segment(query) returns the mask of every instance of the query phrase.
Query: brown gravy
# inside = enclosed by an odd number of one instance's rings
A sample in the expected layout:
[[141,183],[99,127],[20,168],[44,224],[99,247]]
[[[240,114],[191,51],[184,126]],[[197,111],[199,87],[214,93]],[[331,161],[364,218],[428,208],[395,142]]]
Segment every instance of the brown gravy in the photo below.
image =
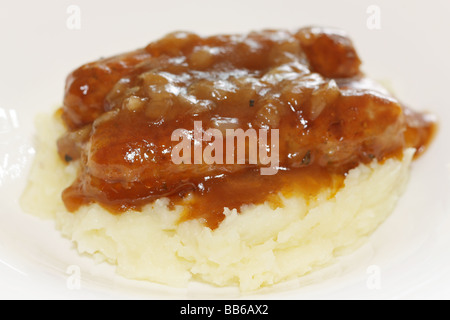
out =
[[[291,195],[297,193],[313,197],[323,188],[339,188],[347,172],[361,163],[401,156],[406,147],[415,147],[418,155],[424,151],[435,131],[435,121],[430,116],[410,110],[384,90],[366,78],[359,70],[360,60],[349,38],[340,31],[317,28],[303,28],[296,32],[270,30],[240,35],[221,35],[205,37],[183,32],[173,33],[136,51],[86,64],[71,73],[67,78],[62,118],[67,126],[67,133],[58,140],[58,150],[63,161],[81,160],[78,179],[62,193],[67,210],[75,212],[82,205],[97,202],[112,212],[119,213],[129,209],[139,209],[159,198],[168,197],[172,204],[183,203],[186,207],[183,219],[202,218],[208,226],[215,229],[223,219],[223,207],[239,209],[242,205],[268,202],[275,207],[280,205],[278,194]],[[262,164],[174,164],[170,156],[176,142],[171,141],[172,131],[181,128],[192,130],[194,121],[201,121],[205,129],[214,128],[223,132],[227,129],[279,129],[279,169],[277,174],[264,176],[258,171]]]

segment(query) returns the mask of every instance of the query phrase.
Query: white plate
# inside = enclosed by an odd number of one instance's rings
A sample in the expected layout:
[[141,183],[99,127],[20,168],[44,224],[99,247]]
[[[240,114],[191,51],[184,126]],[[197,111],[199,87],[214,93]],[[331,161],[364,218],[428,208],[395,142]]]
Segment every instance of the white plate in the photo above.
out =
[[[1,1],[0,6],[1,59],[0,65],[0,298],[150,298],[154,299],[191,298],[239,298],[238,292],[232,288],[219,289],[195,284],[186,289],[174,289],[165,286],[126,280],[116,276],[111,266],[94,264],[89,258],[78,256],[69,241],[61,238],[51,221],[43,221],[22,212],[18,204],[33,156],[33,119],[36,113],[50,111],[61,102],[65,77],[72,69],[88,61],[141,47],[173,30],[188,30],[202,34],[237,33],[266,28],[282,28],[295,29],[310,24],[340,27],[349,32],[362,59],[367,74],[390,85],[400,99],[416,109],[433,111],[441,121],[439,133],[428,152],[414,164],[409,186],[395,211],[362,248],[336,265],[323,271],[325,277],[323,281],[299,287],[296,281],[245,298],[289,299],[318,298],[355,298],[359,299],[402,298],[450,298],[450,209],[448,197],[450,193],[450,154],[448,122],[450,118],[448,78],[450,71],[450,45],[448,41],[450,5],[448,1],[261,1],[158,1],[153,3],[131,0],[118,4],[109,1]],[[79,26],[74,15],[80,10]]]

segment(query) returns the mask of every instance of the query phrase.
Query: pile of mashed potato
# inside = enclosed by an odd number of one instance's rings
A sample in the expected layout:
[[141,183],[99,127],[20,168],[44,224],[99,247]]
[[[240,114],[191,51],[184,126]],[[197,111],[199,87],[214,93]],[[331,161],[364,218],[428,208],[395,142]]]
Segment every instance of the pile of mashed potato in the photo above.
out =
[[139,212],[131,211],[115,215],[95,204],[81,207],[75,214],[66,210],[61,199],[61,191],[72,183],[77,174],[77,164],[73,163],[68,166],[61,161],[57,153],[55,140],[65,131],[63,125],[54,116],[42,115],[37,118],[37,154],[29,176],[29,182],[20,202],[24,210],[40,217],[54,219],[57,227],[64,236],[72,240],[80,253],[88,253],[117,266],[118,273],[129,278],[147,280],[179,287],[185,286],[193,279],[221,286],[239,286],[242,291],[250,291],[304,275],[328,264],[346,248],[353,247],[377,228],[393,210],[405,186],[414,149],[406,150],[402,160],[390,159],[381,164],[374,161],[368,165],[361,165],[347,173],[342,189],[325,191],[313,200],[299,197],[282,198],[285,207],[273,209],[267,204],[246,206],[238,213],[234,210],[224,209],[226,218],[214,231],[195,219],[178,223],[183,207],[169,208],[167,199],[159,199]]

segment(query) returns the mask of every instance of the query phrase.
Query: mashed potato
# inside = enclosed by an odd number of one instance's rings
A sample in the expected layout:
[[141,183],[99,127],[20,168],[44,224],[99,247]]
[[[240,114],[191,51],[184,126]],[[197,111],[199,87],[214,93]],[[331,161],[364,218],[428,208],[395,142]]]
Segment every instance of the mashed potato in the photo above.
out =
[[74,242],[79,252],[94,255],[116,266],[118,273],[128,278],[149,280],[174,286],[186,286],[190,280],[198,280],[221,286],[237,285],[245,292],[304,275],[331,262],[346,248],[353,247],[378,227],[392,211],[405,186],[414,149],[407,149],[402,160],[389,159],[381,165],[374,161],[368,165],[362,165],[350,171],[345,179],[344,186],[336,192],[325,191],[312,201],[300,197],[282,198],[285,206],[274,210],[267,204],[247,206],[239,214],[234,210],[223,209],[226,217],[217,229],[211,229],[194,220],[176,223],[182,211],[181,205],[169,210],[167,199],[161,199],[145,207],[142,212],[130,211],[116,216],[95,204],[83,207],[74,214],[66,210],[61,199],[61,191],[72,183],[77,173],[76,163],[67,166],[58,158],[55,141],[64,131],[62,124],[55,118],[44,115],[37,120],[38,136],[36,158],[30,173],[29,182],[21,200],[24,210],[40,217],[55,219],[57,229]]

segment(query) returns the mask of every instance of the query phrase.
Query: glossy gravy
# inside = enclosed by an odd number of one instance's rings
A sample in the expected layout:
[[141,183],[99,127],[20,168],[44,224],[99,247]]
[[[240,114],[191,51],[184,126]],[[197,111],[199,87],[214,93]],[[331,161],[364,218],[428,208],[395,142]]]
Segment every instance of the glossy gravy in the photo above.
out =
[[[172,33],[142,49],[83,65],[68,75],[61,117],[67,126],[67,132],[58,141],[59,154],[65,162],[80,160],[78,179],[61,194],[67,209],[74,212],[82,205],[97,202],[115,214],[132,208],[137,210],[159,198],[168,197],[173,205],[182,203],[185,207],[183,219],[201,218],[211,228],[217,227],[223,219],[223,207],[240,209],[242,205],[260,204],[268,201],[274,208],[281,205],[279,194],[313,197],[324,188],[339,189],[347,172],[361,163],[401,156],[406,147],[415,147],[418,155],[424,151],[435,130],[434,117],[407,108],[385,90],[365,77],[360,70],[360,60],[349,38],[340,31],[320,28],[304,28],[295,32],[269,30],[241,35],[221,35],[206,37],[184,32]],[[215,128],[225,133],[226,129],[279,129],[279,172],[275,175],[265,176],[260,174],[261,164],[185,164],[175,165],[170,156],[175,144],[171,139],[172,131],[181,128],[192,130],[194,121],[201,121],[206,128]]]

